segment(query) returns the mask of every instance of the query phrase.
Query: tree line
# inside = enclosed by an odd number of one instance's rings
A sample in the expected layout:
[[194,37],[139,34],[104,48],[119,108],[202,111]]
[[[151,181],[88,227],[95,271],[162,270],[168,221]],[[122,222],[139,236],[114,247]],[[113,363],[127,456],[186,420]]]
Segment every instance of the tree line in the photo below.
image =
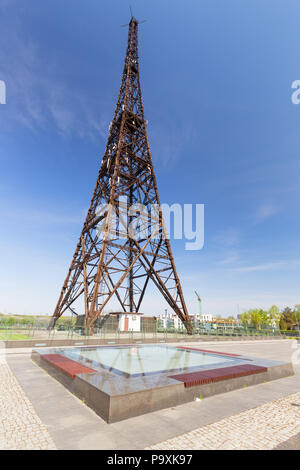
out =
[[[37,316],[31,315],[9,315],[11,314],[5,315],[0,313],[0,326],[12,328],[13,327],[19,327],[24,328],[33,326],[36,327],[44,328],[48,326],[50,320],[50,316],[36,315]],[[59,318],[57,324],[62,325],[66,327],[74,324],[75,320],[68,316]]]
[[300,325],[300,304],[296,304],[294,308],[286,307],[280,311],[279,306],[273,305],[269,310],[257,309],[250,309],[246,311],[240,315],[240,321],[245,325],[253,326],[259,329],[263,327],[278,327],[279,325],[280,330],[284,331],[297,329]]

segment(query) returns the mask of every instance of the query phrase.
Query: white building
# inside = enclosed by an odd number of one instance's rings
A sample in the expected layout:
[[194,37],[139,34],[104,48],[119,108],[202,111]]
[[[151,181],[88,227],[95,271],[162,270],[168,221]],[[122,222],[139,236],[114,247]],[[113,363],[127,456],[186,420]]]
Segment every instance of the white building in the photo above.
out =
[[[183,329],[184,325],[177,315],[173,313],[171,314],[165,311],[165,313],[163,314],[158,315],[159,323],[160,328],[169,329],[173,328],[177,330],[179,329]],[[207,322],[212,322],[214,317],[210,314],[197,314],[195,315],[190,315],[190,316],[192,323]]]
[[165,329],[169,329],[173,328],[176,329],[180,329],[184,328],[184,326],[182,322],[176,314],[172,313],[172,314],[166,312],[166,310],[164,314],[162,314],[158,315],[159,325],[159,327]]
[[194,321],[199,322],[212,322],[214,319],[212,315],[210,314],[204,314],[200,315],[200,314],[190,316],[192,317]]

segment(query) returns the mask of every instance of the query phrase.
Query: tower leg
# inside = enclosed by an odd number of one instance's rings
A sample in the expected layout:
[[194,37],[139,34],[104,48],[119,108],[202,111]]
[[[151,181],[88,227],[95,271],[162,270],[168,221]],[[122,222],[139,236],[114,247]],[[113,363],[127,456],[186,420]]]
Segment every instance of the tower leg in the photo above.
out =
[[193,333],[193,328],[192,324],[190,320],[187,320],[185,323],[186,330],[188,335],[192,335]]
[[54,327],[56,323],[57,319],[56,317],[52,317],[49,323],[47,330],[52,330]]

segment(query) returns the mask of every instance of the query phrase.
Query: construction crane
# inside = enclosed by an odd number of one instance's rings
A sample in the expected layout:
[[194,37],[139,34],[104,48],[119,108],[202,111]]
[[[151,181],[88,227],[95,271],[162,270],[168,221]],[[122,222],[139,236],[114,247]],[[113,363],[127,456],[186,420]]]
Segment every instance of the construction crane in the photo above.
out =
[[197,297],[199,304],[199,313],[202,318],[202,300],[199,294],[195,291],[194,291]]

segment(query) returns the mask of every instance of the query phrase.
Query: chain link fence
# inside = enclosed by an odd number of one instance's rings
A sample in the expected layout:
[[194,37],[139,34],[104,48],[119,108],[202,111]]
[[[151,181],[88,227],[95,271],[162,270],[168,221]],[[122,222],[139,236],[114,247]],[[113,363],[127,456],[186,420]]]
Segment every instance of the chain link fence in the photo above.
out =
[[292,331],[282,333],[279,329],[267,327],[258,329],[258,328],[240,325],[236,325],[226,326],[218,324],[198,323],[193,326],[193,335],[188,335],[185,328],[174,328],[174,325],[168,325],[164,327],[159,319],[144,316],[140,318],[139,328],[136,330],[129,326],[127,331],[121,331],[119,327],[120,324],[117,316],[113,315],[106,315],[96,321],[92,332],[86,332],[84,326],[84,316],[74,317],[76,318],[67,317],[59,320],[56,324],[54,329],[48,330],[49,319],[36,319],[27,325],[17,324],[11,326],[0,323],[0,341],[17,340],[71,340],[81,340],[90,338],[114,342],[118,342],[125,339],[127,343],[147,340],[156,342],[169,340],[179,341],[186,341],[192,338],[215,339],[241,339],[263,337],[295,337],[300,335],[299,332]]

